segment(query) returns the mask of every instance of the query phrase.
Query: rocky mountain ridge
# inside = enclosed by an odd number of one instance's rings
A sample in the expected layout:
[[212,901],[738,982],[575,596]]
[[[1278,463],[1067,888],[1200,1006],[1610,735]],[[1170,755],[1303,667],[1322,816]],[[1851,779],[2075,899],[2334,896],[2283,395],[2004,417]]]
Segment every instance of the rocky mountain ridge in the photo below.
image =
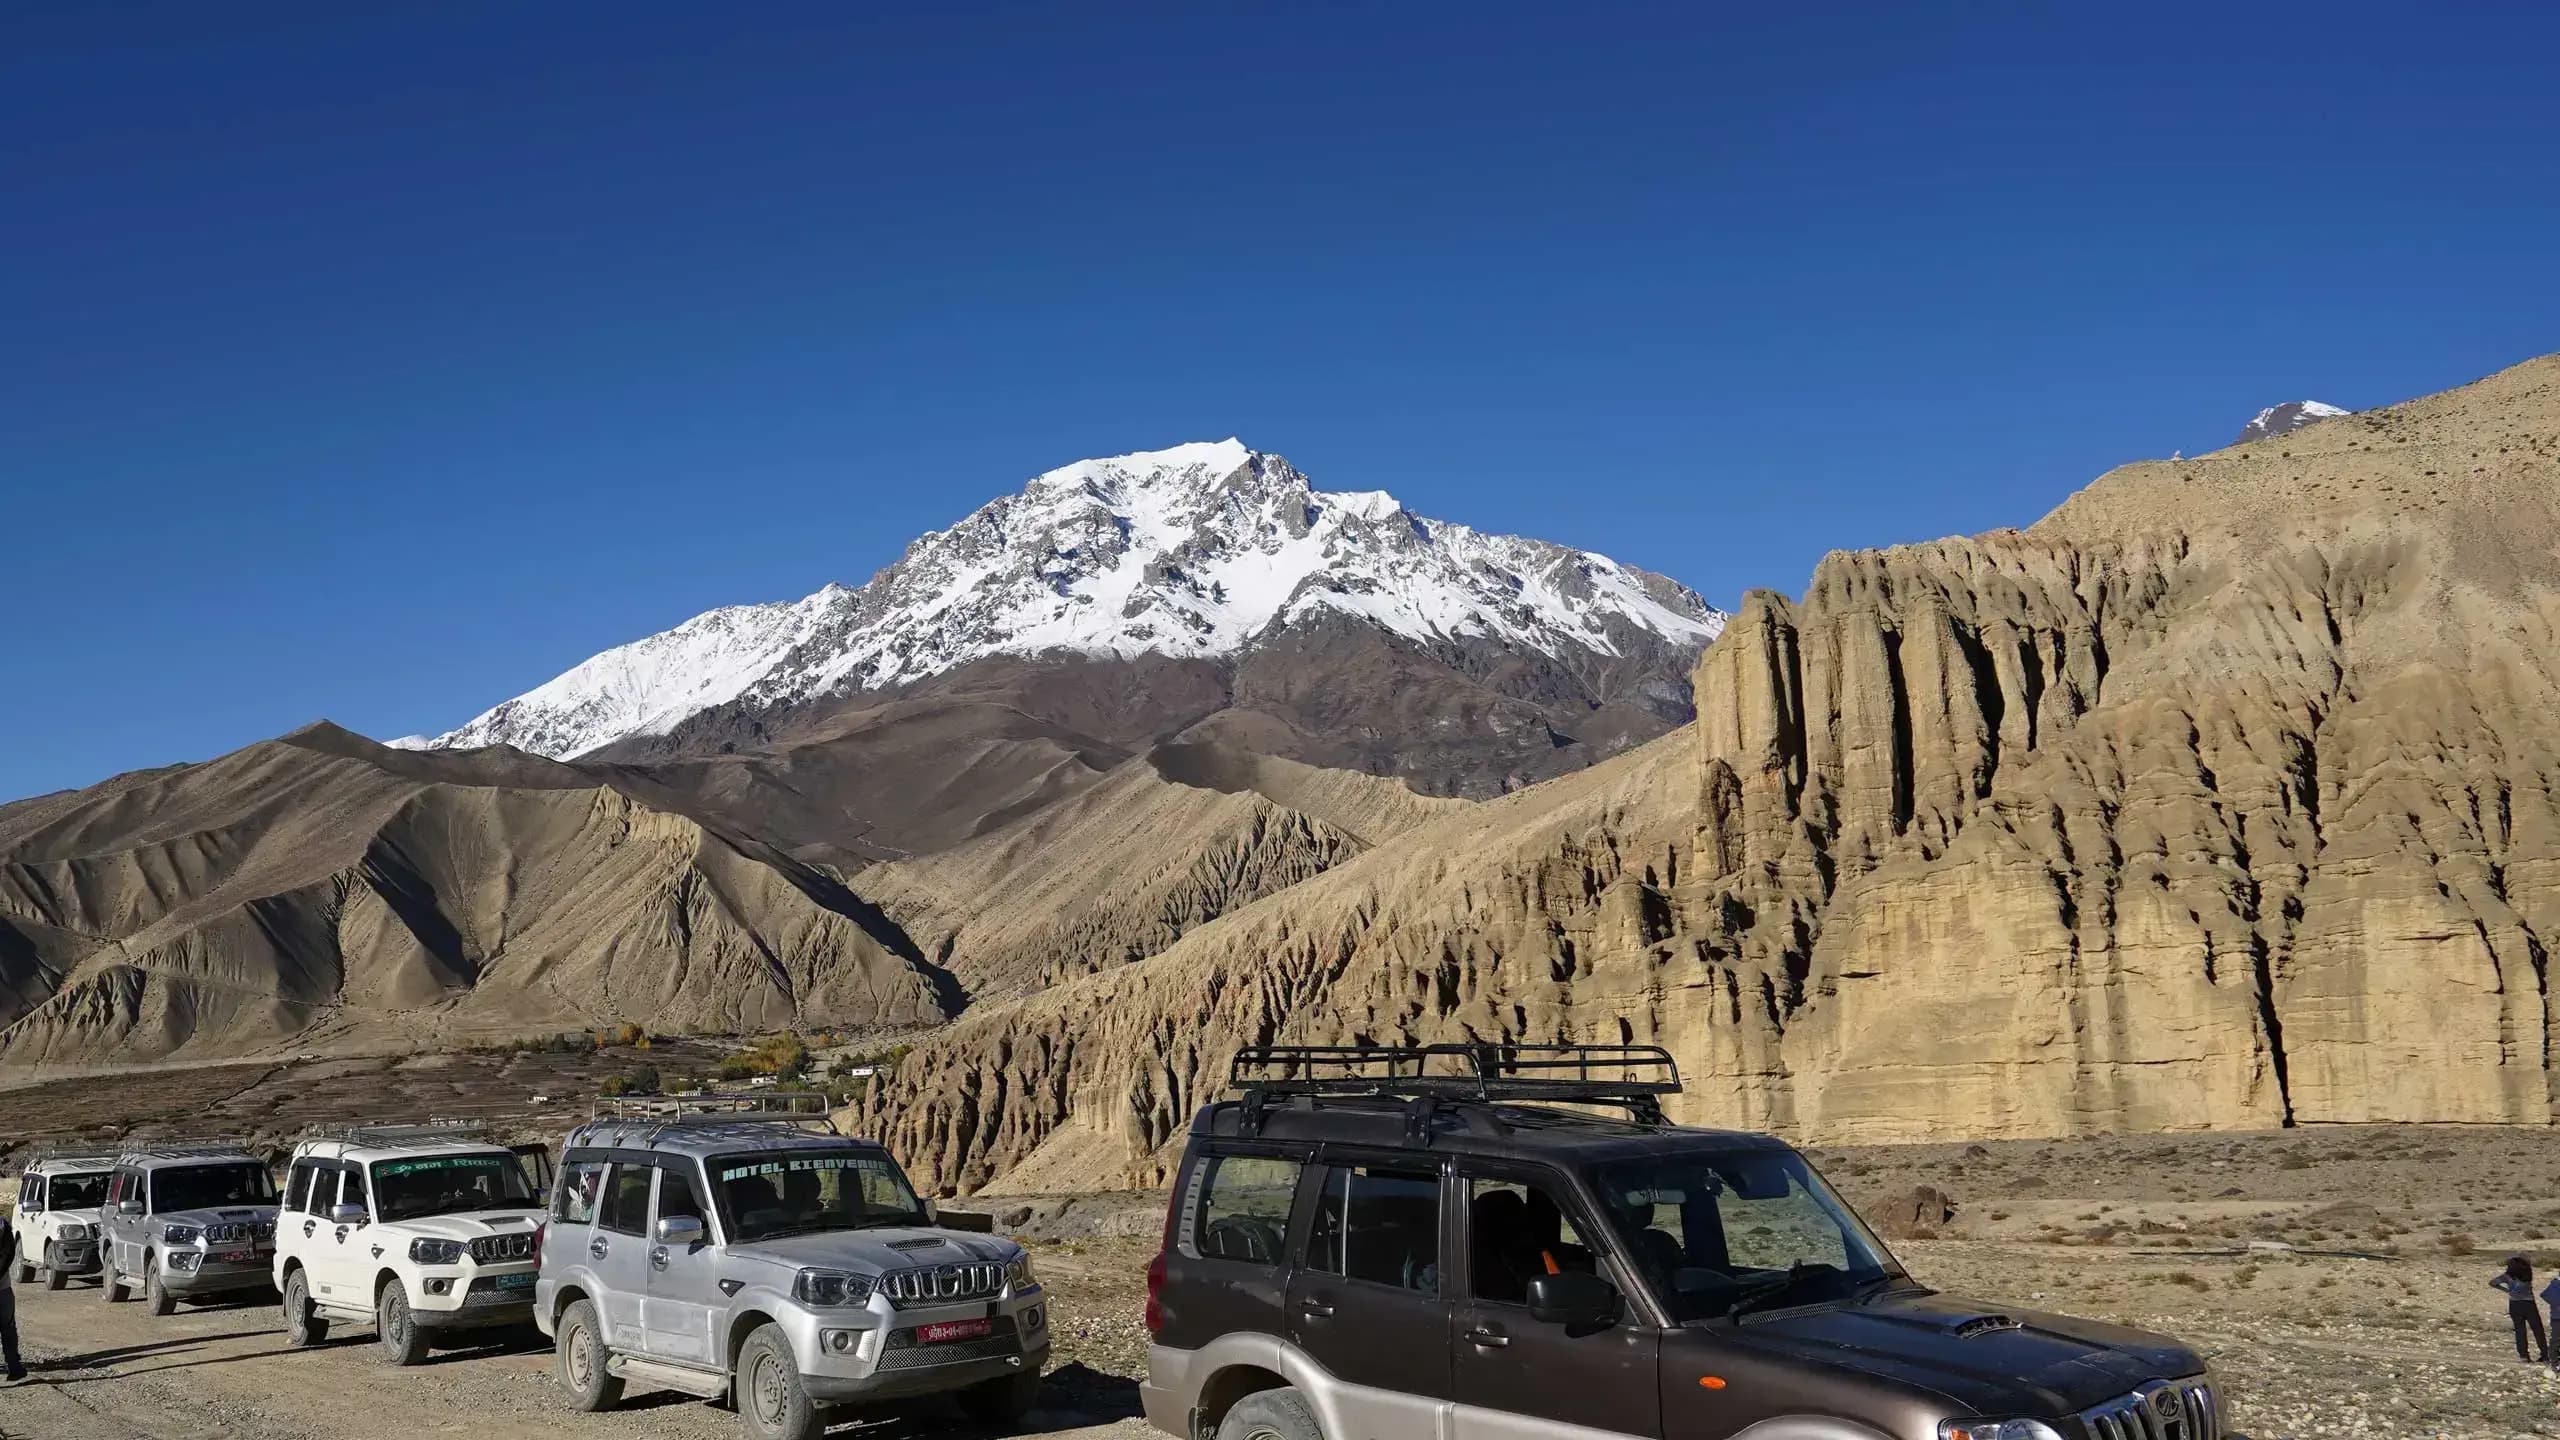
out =
[[610,650],[438,737],[395,742],[440,750],[502,744],[562,759],[671,730],[715,707],[752,713],[904,688],[995,656],[1234,657],[1283,633],[1323,621],[1353,621],[1426,648],[1481,647],[1588,670],[1639,649],[1703,647],[1723,617],[1686,587],[1595,554],[1418,517],[1383,492],[1323,493],[1284,460],[1229,440],[1074,463],[1045,473],[951,527],[916,539],[901,558],[857,590],[831,584],[802,600],[713,610],[667,632]]

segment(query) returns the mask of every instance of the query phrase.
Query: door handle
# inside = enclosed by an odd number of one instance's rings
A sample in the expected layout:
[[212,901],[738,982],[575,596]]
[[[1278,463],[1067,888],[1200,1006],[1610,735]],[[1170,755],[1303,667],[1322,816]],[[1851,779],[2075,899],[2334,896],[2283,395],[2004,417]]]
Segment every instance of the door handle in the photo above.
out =
[[668,1251],[666,1247],[654,1247],[650,1253],[650,1262],[653,1268],[659,1270],[666,1270],[668,1263]]
[[1470,1343],[1479,1347],[1496,1349],[1508,1347],[1510,1338],[1502,1332],[1485,1327],[1480,1327],[1468,1333],[1466,1337]]
[[601,1236],[591,1240],[588,1250],[591,1257],[597,1260],[606,1258],[608,1251],[608,1244]]
[[1330,1317],[1335,1314],[1336,1308],[1332,1303],[1320,1300],[1310,1299],[1302,1302],[1302,1310],[1305,1315],[1314,1318]]

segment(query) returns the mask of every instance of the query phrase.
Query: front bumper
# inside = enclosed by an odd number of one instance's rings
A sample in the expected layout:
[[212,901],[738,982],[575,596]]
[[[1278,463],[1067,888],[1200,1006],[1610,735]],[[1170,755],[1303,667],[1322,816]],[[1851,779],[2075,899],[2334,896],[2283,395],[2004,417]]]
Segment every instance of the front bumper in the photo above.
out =
[[46,1243],[41,1259],[48,1271],[69,1276],[85,1276],[98,1273],[101,1267],[99,1248],[94,1240],[65,1241],[57,1239]]
[[[526,1324],[534,1320],[535,1281],[532,1266],[525,1265],[451,1276],[428,1276],[429,1293],[412,1295],[411,1315],[415,1324],[440,1331]],[[449,1287],[441,1294],[431,1289],[436,1281],[445,1281]],[[522,1276],[521,1282],[509,1283],[510,1276]]]
[[[1038,1289],[993,1301],[895,1309],[879,1298],[869,1310],[846,1315],[822,1315],[796,1308],[782,1319],[811,1399],[829,1403],[858,1403],[949,1392],[992,1380],[1041,1371],[1051,1350],[1046,1293]],[[988,1335],[926,1344],[919,1333],[931,1324],[988,1321]],[[847,1333],[850,1348],[837,1350],[828,1337]]]
[[170,1295],[187,1297],[230,1293],[251,1288],[273,1288],[273,1259],[271,1250],[261,1247],[250,1260],[224,1261],[201,1257],[191,1268],[181,1269],[174,1261],[179,1251],[161,1259],[161,1284]]

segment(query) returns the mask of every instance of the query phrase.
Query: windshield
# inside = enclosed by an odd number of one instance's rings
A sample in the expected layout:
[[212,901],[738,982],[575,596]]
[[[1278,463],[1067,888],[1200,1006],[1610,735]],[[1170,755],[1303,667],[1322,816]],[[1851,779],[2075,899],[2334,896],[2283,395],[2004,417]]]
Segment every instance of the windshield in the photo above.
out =
[[1849,1209],[1793,1151],[1751,1150],[1673,1155],[1602,1166],[1594,1179],[1602,1204],[1646,1279],[1678,1322],[1726,1317],[1740,1310],[1850,1299],[1906,1281],[1905,1273]]
[[55,1211],[96,1209],[102,1207],[111,1172],[101,1171],[93,1173],[61,1174],[49,1178],[46,1183],[47,1207]]
[[705,1166],[714,1183],[717,1206],[727,1235],[737,1244],[788,1233],[925,1223],[924,1209],[895,1163],[880,1153],[780,1152],[713,1157]]
[[389,1223],[442,1214],[537,1205],[518,1157],[508,1152],[484,1152],[381,1161],[370,1166],[377,1221]]
[[267,1168],[249,1161],[158,1170],[150,1176],[152,1207],[155,1214],[228,1206],[273,1204],[276,1192]]

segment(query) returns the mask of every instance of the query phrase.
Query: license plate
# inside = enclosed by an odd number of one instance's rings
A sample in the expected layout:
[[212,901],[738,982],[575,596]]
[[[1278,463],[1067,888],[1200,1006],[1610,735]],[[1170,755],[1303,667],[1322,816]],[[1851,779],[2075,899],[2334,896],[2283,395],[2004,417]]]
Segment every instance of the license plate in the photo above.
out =
[[510,1290],[531,1288],[536,1284],[537,1274],[530,1272],[501,1275],[495,1278],[496,1288]]
[[251,1262],[255,1256],[251,1248],[241,1248],[216,1252],[213,1257],[217,1262],[243,1264]]
[[986,1337],[992,1333],[992,1322],[987,1318],[934,1323],[919,1326],[916,1332],[919,1343],[926,1345]]

